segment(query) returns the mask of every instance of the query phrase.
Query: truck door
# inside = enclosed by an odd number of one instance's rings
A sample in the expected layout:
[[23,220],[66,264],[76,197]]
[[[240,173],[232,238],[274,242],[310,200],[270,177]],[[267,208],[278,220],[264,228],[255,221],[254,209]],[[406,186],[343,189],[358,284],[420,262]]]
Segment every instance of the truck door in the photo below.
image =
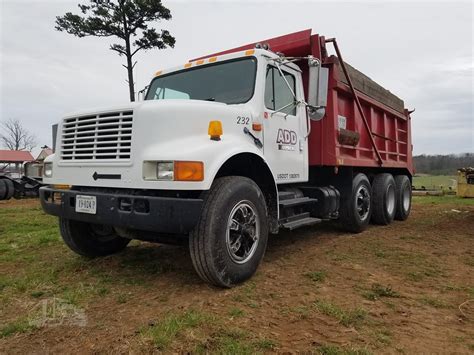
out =
[[284,75],[286,82],[277,67],[268,64],[266,71],[266,76],[264,100],[264,136],[264,154],[273,171],[278,184],[307,181],[308,177],[308,162],[307,145],[306,110],[303,104],[297,105],[293,104],[295,100],[289,86],[299,100],[303,95],[303,90],[300,73],[290,68],[282,67],[281,71]]

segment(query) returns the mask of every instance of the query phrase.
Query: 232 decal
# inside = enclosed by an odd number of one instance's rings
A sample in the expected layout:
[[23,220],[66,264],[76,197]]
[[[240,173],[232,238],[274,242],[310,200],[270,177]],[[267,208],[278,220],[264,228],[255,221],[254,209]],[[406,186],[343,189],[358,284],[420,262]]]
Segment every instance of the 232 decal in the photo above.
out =
[[248,125],[250,120],[250,118],[248,117],[244,117],[238,116],[237,118],[237,122],[236,122],[237,124]]

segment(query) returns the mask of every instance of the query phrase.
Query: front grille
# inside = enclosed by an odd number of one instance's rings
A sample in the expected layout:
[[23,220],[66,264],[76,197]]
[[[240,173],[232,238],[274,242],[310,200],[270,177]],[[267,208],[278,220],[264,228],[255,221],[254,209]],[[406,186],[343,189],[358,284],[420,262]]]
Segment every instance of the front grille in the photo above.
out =
[[77,160],[101,160],[105,159],[122,160],[129,160],[131,156],[131,147],[133,116],[133,111],[118,111],[113,112],[75,117],[65,119],[63,124],[61,140],[61,158],[64,160],[76,161]]

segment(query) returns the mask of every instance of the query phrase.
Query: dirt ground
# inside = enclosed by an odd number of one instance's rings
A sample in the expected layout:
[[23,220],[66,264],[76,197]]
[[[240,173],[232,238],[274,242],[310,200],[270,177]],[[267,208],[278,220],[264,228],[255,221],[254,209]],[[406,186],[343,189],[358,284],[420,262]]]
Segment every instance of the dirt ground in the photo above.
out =
[[409,354],[474,354],[474,203],[459,202],[452,197],[432,200],[415,199],[411,217],[405,222],[395,222],[388,226],[373,226],[359,235],[344,234],[329,223],[271,237],[264,260],[257,273],[249,282],[230,290],[217,289],[202,282],[194,272],[187,248],[135,242],[120,254],[100,259],[88,260],[73,254],[60,241],[55,218],[43,214],[36,200],[1,202],[0,210],[0,353],[95,353],[188,352],[207,353],[304,352],[330,354],[401,353]]

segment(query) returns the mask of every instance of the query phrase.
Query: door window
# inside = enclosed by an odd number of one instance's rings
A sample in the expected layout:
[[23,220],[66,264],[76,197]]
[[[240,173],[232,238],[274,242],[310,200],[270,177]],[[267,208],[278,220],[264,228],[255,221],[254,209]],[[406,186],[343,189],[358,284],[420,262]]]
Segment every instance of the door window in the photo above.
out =
[[[283,107],[295,102],[294,97],[287,84],[283,78],[280,72],[276,67],[268,66],[266,75],[265,96],[265,104],[266,108],[276,111],[280,110]],[[286,80],[294,92],[296,91],[295,78],[292,74],[282,71]],[[286,114],[296,115],[296,105],[291,105],[280,111]]]

